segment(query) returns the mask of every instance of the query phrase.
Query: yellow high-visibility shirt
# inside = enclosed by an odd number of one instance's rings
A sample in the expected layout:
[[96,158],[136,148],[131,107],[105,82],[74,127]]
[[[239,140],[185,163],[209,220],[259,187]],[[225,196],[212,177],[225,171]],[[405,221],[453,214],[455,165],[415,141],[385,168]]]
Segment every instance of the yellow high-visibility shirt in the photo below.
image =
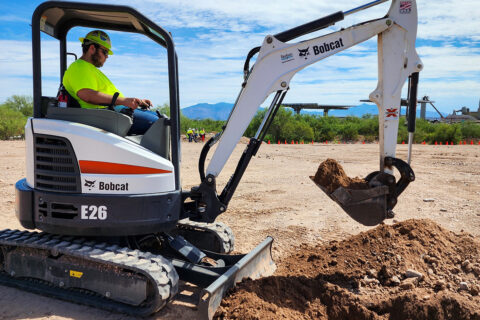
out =
[[82,89],[90,89],[107,94],[113,95],[115,92],[119,92],[119,96],[123,97],[122,93],[114,85],[99,69],[92,64],[82,59],[78,59],[69,66],[64,75],[63,80],[63,84],[65,88],[79,103],[82,108],[92,109],[95,108],[107,108],[104,106],[90,104],[84,101],[77,96],[77,92]]

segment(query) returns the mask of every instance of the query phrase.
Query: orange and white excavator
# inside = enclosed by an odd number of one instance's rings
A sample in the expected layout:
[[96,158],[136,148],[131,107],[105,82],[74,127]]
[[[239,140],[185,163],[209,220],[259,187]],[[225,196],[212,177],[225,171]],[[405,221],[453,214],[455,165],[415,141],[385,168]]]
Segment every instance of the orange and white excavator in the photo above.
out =
[[[410,111],[415,109],[418,73],[424,67],[415,49],[417,26],[416,0],[393,0],[386,16],[300,42],[292,40],[332,25],[349,15],[387,1],[378,0],[348,11],[335,13],[278,34],[266,36],[261,46],[251,50],[247,58],[240,92],[223,131],[208,141],[201,153],[199,163],[200,183],[189,190],[183,190],[180,184],[180,122],[177,56],[171,34],[134,9],[125,6],[57,1],[45,2],[38,6],[32,18],[33,80],[34,116],[28,120],[25,130],[27,167],[26,177],[16,183],[16,214],[23,227],[42,231],[5,230],[0,232],[0,283],[55,297],[110,310],[138,315],[148,315],[159,310],[177,294],[179,279],[193,283],[203,288],[199,302],[199,313],[206,318],[212,317],[226,291],[245,277],[256,278],[272,274],[275,268],[270,252],[273,239],[268,237],[247,255],[233,255],[234,237],[229,227],[214,220],[225,211],[251,159],[256,153],[296,73],[306,67],[373,37],[378,36],[378,86],[369,96],[379,107],[379,169],[366,178],[370,186],[369,190],[338,190],[329,195],[354,219],[366,225],[374,225],[391,216],[399,195],[415,177],[408,163],[395,157],[401,91],[406,79],[410,79]],[[144,35],[166,49],[168,62],[170,119],[163,115],[143,136],[127,136],[132,118],[110,109],[85,109],[59,105],[57,97],[42,96],[41,32],[59,41],[61,78],[67,67],[67,33],[76,26],[122,31]],[[255,136],[250,141],[231,178],[219,195],[216,189],[216,179],[260,106],[273,93],[272,102]],[[205,162],[209,149],[218,144],[206,169]],[[401,177],[397,182],[393,173],[394,167],[400,171]],[[256,55],[256,62],[250,67],[250,59]]]

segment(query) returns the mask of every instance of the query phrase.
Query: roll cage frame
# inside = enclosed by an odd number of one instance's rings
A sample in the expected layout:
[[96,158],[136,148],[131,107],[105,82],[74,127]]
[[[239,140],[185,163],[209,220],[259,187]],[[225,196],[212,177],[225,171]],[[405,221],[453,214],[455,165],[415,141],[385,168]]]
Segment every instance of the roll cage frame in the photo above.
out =
[[48,1],[38,6],[32,17],[32,49],[33,71],[33,118],[43,118],[42,105],[41,31],[60,41],[60,79],[62,79],[67,67],[67,34],[73,27],[83,27],[103,29],[142,34],[146,36],[167,50],[168,68],[169,98],[170,111],[171,149],[172,162],[175,169],[175,189],[180,190],[180,120],[179,92],[178,77],[178,60],[171,34],[131,7],[119,5],[110,5],[76,2]]

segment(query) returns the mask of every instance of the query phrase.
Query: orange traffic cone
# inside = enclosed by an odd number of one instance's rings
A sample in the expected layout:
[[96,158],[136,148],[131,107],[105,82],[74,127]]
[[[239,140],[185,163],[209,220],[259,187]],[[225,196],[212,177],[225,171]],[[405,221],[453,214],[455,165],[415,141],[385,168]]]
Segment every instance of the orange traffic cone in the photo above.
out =
[[268,140],[267,144],[270,144],[270,140]]
[[365,144],[365,141],[363,141],[362,144]]
[[437,145],[437,141],[435,141],[435,145]]
[[[313,138],[311,143],[313,146],[314,142],[314,141]],[[479,143],[480,145],[480,140]]]

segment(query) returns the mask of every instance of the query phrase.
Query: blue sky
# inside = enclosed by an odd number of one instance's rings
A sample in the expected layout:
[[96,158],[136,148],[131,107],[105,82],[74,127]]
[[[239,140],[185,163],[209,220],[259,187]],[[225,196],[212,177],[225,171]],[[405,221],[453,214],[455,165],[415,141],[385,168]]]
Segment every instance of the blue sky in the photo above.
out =
[[[291,28],[337,11],[347,11],[370,0],[347,0],[265,1],[251,0],[237,1],[207,0],[201,1],[121,0],[101,2],[130,5],[173,34],[179,59],[180,93],[181,106],[185,107],[198,103],[234,102],[240,89],[244,59],[251,48],[261,45],[264,37]],[[418,0],[419,22],[417,40],[417,50],[425,66],[420,75],[419,98],[427,94],[442,112],[449,113],[464,106],[474,110],[478,109],[480,94],[480,2],[476,0],[456,0],[434,1]],[[293,79],[284,103],[316,103],[357,105],[375,89],[377,81],[377,45],[375,38],[319,62],[298,73]],[[150,98],[156,106],[168,102],[166,63],[164,50],[143,36],[109,32],[112,39],[114,55],[110,57],[102,70],[125,95]],[[0,96],[0,103],[14,94],[32,95],[31,34],[30,22],[33,11],[43,1],[12,1],[0,0]],[[43,91],[45,95],[55,95],[59,83],[58,54],[58,41],[43,37],[42,47]],[[338,30],[360,22],[384,16],[390,6],[389,2],[350,16],[334,26],[314,34],[316,36]],[[87,33],[89,29],[77,28],[68,33],[68,51],[81,54],[79,38]]]

